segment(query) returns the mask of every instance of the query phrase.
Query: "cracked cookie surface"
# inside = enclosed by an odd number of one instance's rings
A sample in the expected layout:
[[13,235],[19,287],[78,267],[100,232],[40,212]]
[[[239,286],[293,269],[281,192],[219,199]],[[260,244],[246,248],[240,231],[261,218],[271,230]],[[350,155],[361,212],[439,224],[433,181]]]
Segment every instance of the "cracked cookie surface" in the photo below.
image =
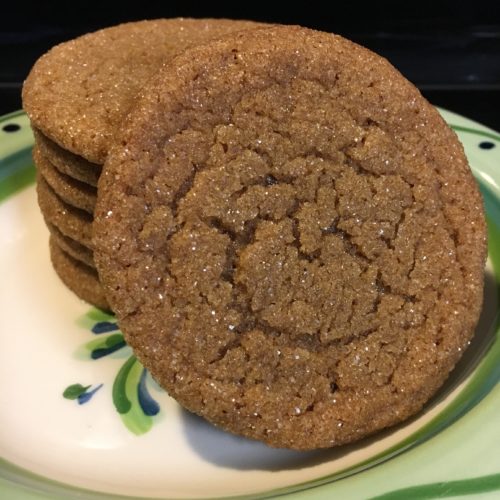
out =
[[128,121],[119,145],[112,150],[101,177],[94,226],[95,261],[109,300],[129,344],[154,377],[179,403],[227,430],[264,441],[272,446],[309,449],[349,443],[417,413],[444,381],[470,340],[480,312],[486,244],[482,202],[458,139],[416,89],[382,58],[337,36],[294,27],[275,27],[232,36],[191,50],[173,60],[148,87]]

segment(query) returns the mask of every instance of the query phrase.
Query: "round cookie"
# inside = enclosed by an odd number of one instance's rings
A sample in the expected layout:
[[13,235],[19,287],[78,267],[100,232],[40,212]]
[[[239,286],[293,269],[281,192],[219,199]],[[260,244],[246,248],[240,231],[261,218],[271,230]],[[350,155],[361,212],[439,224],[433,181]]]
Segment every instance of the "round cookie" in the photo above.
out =
[[23,89],[23,106],[30,118],[32,125],[63,148],[83,157],[93,163],[102,164],[117,131],[132,105],[138,92],[166,61],[190,46],[236,31],[258,27],[263,25],[255,22],[218,19],[186,19],[178,18],[128,23],[91,33],[54,47],[37,61],[26,80]]
[[46,220],[46,224],[55,243],[67,254],[90,267],[95,269],[95,265],[92,250],[63,234],[58,228]]
[[62,148],[39,131],[32,126],[36,145],[45,158],[62,173],[92,186],[97,186],[98,179],[102,170],[102,166],[88,161],[82,157],[74,154]]
[[91,249],[93,248],[92,241],[92,215],[87,212],[71,206],[61,200],[44,179],[42,175],[38,173],[37,178],[37,187],[38,201],[40,208],[45,220],[55,226],[65,235],[83,245]]
[[110,309],[97,275],[97,272],[92,268],[75,259],[60,248],[51,236],[49,242],[51,262],[57,274],[63,283],[81,299],[101,309],[110,311]]
[[83,210],[93,215],[95,205],[97,192],[95,187],[77,180],[67,175],[62,173],[51,164],[42,154],[39,148],[35,145],[33,152],[33,159],[38,171],[41,173],[44,179],[61,199],[67,203],[75,207]]
[[416,414],[442,384],[470,341],[481,309],[486,234],[482,201],[458,139],[431,105],[386,60],[338,36],[295,27],[276,27],[242,33],[191,49],[170,62],[148,86],[127,121],[120,141],[109,155],[100,179],[94,225],[94,258],[109,301],[130,346],[159,383],[184,406],[225,429],[281,448],[312,449],[352,442]]

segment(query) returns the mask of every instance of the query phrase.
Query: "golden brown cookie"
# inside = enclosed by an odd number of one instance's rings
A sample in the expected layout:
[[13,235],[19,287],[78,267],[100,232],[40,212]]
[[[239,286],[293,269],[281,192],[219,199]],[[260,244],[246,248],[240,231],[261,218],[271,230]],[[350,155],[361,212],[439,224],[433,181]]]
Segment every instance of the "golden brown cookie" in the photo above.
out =
[[77,180],[67,175],[62,173],[56,168],[44,157],[39,148],[35,145],[33,149],[33,159],[38,171],[41,173],[44,179],[61,199],[70,205],[83,210],[93,215],[95,206],[97,191],[95,187]]
[[46,224],[55,243],[66,253],[75,259],[85,264],[90,267],[95,269],[95,265],[92,250],[65,235],[54,225],[46,221]]
[[80,298],[85,301],[99,308],[106,310],[110,310],[109,306],[98,278],[97,273],[94,269],[75,259],[68,254],[58,246],[51,235],[49,243],[52,264],[57,274],[64,284]]
[[44,179],[42,175],[38,172],[37,179],[37,187],[38,201],[40,208],[45,220],[55,226],[65,235],[79,243],[89,248],[93,248],[92,243],[92,224],[93,218],[91,214],[75,207],[69,205],[60,198],[57,195]]
[[186,19],[178,18],[128,23],[94,32],[56,46],[38,60],[32,69],[23,87],[23,106],[30,118],[32,125],[61,147],[96,164],[102,164],[118,130],[143,85],[166,61],[190,46],[236,31],[263,26],[255,22],[217,19]]
[[35,143],[45,158],[62,173],[92,186],[97,186],[98,179],[102,170],[102,166],[88,161],[82,157],[74,154],[62,148],[35,128],[33,128]]
[[481,309],[486,237],[482,200],[457,137],[420,93],[384,59],[338,36],[295,27],[277,27],[246,32],[191,49],[170,62],[144,91],[117,145],[108,158],[101,177],[94,226],[95,261],[109,301],[134,352],[161,385],[184,406],[225,429],[280,447],[310,449],[349,443],[414,415],[442,384],[470,341]]

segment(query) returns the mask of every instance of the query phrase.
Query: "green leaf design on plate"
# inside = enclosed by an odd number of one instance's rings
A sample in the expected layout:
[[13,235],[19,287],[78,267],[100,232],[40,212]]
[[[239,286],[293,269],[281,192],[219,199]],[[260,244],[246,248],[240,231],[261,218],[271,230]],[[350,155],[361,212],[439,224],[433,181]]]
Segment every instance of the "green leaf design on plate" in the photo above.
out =
[[126,393],[126,385],[127,379],[132,368],[136,362],[136,358],[132,354],[121,368],[115,378],[113,385],[112,394],[113,402],[118,413],[124,414],[130,411],[132,404]]
[[94,347],[93,347],[90,355],[92,359],[98,359],[102,357],[112,353],[119,349],[126,346],[126,344],[123,336],[121,333],[117,333],[105,337]]
[[153,424],[153,420],[151,416],[146,415],[142,409],[139,402],[138,391],[139,384],[143,370],[142,366],[133,355],[124,363],[116,377],[113,385],[112,394],[114,405],[126,427],[133,433],[137,435],[143,434],[149,431]]
[[[105,357],[125,358],[125,362],[121,366],[113,381],[112,398],[115,408],[125,426],[134,434],[140,435],[149,431],[158,417],[159,405],[149,394],[145,382],[144,375],[145,371],[143,367],[133,354],[118,326],[115,317],[100,310],[93,308],[77,319],[77,323],[86,330],[97,336],[79,347],[75,353],[75,357],[82,360],[90,360],[95,361]],[[80,400],[87,393],[75,394],[74,399]]]
[[77,324],[87,330],[91,330],[95,323],[106,321],[116,321],[116,318],[112,315],[104,312],[96,308],[92,308],[85,314],[81,316],[77,319]]
[[78,398],[81,394],[85,393],[91,386],[90,385],[86,386],[80,385],[82,384],[76,383],[78,384],[73,384],[69,386],[65,389],[63,393],[63,397],[70,400],[74,400]]
[[99,358],[110,354],[126,346],[124,338],[121,333],[115,333],[94,339],[82,345],[76,350],[75,355],[78,359],[99,359]]

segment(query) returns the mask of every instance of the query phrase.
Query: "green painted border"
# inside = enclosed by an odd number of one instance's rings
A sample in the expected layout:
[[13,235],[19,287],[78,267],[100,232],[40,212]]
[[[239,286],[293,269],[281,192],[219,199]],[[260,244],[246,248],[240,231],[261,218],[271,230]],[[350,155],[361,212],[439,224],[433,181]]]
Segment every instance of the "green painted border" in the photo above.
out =
[[33,163],[30,149],[18,152],[4,160],[0,160],[0,203],[17,192],[33,183],[35,180],[36,172]]
[[[325,477],[255,495],[247,495],[224,498],[246,499],[285,495],[325,485],[375,466],[429,439],[458,419],[483,399],[500,379],[500,351],[499,320],[498,315],[493,326],[495,330],[495,337],[487,353],[478,364],[466,385],[452,402],[429,422],[402,441],[365,461]],[[69,493],[73,493],[82,499],[112,499],[125,498],[141,500],[149,500],[150,497],[126,497],[94,491],[76,487],[45,478],[16,466],[0,457],[0,491],[7,493],[11,499],[67,498]],[[34,170],[31,159],[31,152],[32,137],[26,133],[24,148],[0,160],[0,203],[34,181]],[[489,245],[489,253],[498,283],[500,283],[500,228],[497,223],[500,219],[500,206],[498,200],[485,184],[481,182],[481,190],[483,194],[488,215]],[[437,483],[399,490],[382,495],[378,498],[402,498],[407,494],[418,495],[414,498],[426,498],[433,492],[440,494],[441,484],[448,484],[455,492],[456,483],[469,482],[472,493],[500,488],[497,475],[458,482]],[[499,141],[500,136],[492,132],[456,125],[450,126],[458,132],[471,133]],[[21,111],[0,118],[0,125],[13,118],[23,117]]]
[[498,490],[500,489],[500,474],[493,474],[486,476],[477,478],[444,482],[433,483],[400,489],[373,497],[371,500],[399,500],[403,499],[422,500],[477,494],[481,494]]
[[450,123],[449,126],[454,130],[457,132],[464,132],[469,133],[498,141],[500,142],[500,135],[494,133],[473,128],[469,127],[466,127]]
[[[23,111],[17,111],[4,116],[0,117],[0,204],[9,197],[34,182],[35,178],[35,170],[31,155],[31,147],[34,141],[27,117]],[[12,122],[20,125],[22,129],[18,132],[3,132],[2,127],[9,122]]]
[[4,123],[4,122],[12,120],[14,118],[15,118],[27,115],[26,114],[23,110],[19,110],[0,116],[0,124]]

